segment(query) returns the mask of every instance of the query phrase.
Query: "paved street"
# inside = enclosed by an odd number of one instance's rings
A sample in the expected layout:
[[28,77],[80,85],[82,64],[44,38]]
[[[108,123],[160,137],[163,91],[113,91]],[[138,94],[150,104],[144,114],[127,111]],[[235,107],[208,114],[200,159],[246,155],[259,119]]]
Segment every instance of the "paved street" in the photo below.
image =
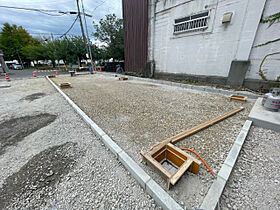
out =
[[[7,72],[8,75],[11,80],[14,80],[26,78],[33,78],[33,71],[34,71],[37,77],[44,77],[48,75],[55,75],[56,73],[56,71],[46,70],[42,70],[42,73],[41,70],[27,69],[23,69],[25,70],[9,70],[9,72]],[[1,74],[0,79],[0,81],[5,81],[5,76],[2,72],[2,70],[0,70]],[[59,70],[58,68],[58,73],[61,74],[68,74],[68,72],[67,72],[63,69]]]

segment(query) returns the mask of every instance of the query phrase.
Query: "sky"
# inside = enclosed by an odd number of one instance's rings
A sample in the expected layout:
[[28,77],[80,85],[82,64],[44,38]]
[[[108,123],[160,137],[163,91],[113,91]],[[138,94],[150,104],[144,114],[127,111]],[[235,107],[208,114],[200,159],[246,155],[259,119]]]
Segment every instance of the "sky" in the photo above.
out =
[[[69,14],[61,16],[51,16],[37,12],[33,11],[18,10],[2,8],[0,7],[0,27],[2,28],[4,23],[7,22],[10,24],[15,24],[18,26],[23,26],[33,37],[40,36],[47,36],[51,33],[55,35],[55,37],[59,37],[58,33],[59,34],[63,34],[68,30],[75,19],[77,15],[71,15]],[[87,22],[89,34],[91,34],[94,30],[92,22],[94,21],[97,22],[107,14],[115,13],[118,17],[122,17],[122,0],[83,0],[84,4],[85,12],[92,15],[92,18],[87,18]],[[53,10],[68,11],[77,11],[77,7],[76,0],[0,0],[0,6],[7,6],[30,8]],[[79,21],[76,22],[73,28],[68,34],[75,35],[81,35],[81,31]],[[91,35],[91,39],[93,39]]]

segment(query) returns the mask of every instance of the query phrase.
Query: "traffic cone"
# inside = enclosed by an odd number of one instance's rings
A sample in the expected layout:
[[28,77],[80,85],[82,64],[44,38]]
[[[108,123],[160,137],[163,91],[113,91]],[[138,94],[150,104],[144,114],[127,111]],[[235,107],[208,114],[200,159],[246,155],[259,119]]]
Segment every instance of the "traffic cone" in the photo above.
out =
[[77,69],[75,69],[75,74],[77,74]]
[[102,72],[102,69],[100,65],[100,72]]
[[37,78],[37,77],[34,71],[33,72],[33,77],[36,78]]
[[95,66],[94,70],[97,71],[97,67]]
[[5,75],[6,80],[9,82],[10,82],[10,79],[6,73],[4,73]]
[[56,76],[59,76],[57,69],[56,71]]

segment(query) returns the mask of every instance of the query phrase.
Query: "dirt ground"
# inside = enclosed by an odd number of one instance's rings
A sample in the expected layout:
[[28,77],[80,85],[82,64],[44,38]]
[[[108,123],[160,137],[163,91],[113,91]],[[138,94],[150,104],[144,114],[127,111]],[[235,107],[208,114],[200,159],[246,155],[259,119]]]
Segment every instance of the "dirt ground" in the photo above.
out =
[[147,195],[122,165],[106,148],[86,124],[79,117],[72,108],[50,84],[45,78],[19,80],[10,82],[11,87],[0,90],[1,99],[0,106],[0,209],[160,209],[151,197]]
[[[165,181],[152,169],[144,164],[139,153],[143,150],[148,151],[152,145],[185,130],[189,129],[197,125],[241,106],[241,103],[230,102],[227,96],[163,85],[133,80],[123,81],[119,81],[118,78],[100,75],[90,75],[74,77],[64,76],[52,80],[58,84],[64,82],[71,82],[72,88],[62,90],[107,133],[150,175],[165,189],[166,188]],[[215,172],[218,172],[240,130],[243,125],[252,106],[254,101],[250,99],[244,106],[245,110],[223,121],[176,144],[179,147],[187,147],[193,149],[201,155]],[[169,192],[171,196],[181,204],[184,208],[198,208],[212,183],[213,179],[203,164],[198,175],[186,173],[175,186],[173,186]]]

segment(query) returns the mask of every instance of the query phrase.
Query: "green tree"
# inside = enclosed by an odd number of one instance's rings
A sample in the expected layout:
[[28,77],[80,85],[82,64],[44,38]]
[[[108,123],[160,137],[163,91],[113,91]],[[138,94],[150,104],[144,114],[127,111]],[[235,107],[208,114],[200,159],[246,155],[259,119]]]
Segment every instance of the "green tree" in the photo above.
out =
[[41,44],[37,45],[31,45],[25,46],[22,50],[26,60],[30,63],[32,61],[37,61],[37,64],[39,60],[46,60],[46,51],[45,46],[44,46]]
[[0,33],[0,47],[4,52],[4,58],[7,60],[13,60],[15,59],[21,61],[21,60],[25,60],[25,56],[23,54],[23,48],[29,45],[38,45],[39,41],[35,39],[21,26],[11,25],[7,23],[5,23],[2,28],[2,30]]
[[95,30],[97,30],[93,34],[94,37],[105,44],[105,50],[104,54],[105,58],[109,59],[110,58],[122,60],[124,59],[124,37],[123,24],[123,20],[118,18],[117,18],[115,14],[108,14],[105,19],[101,19],[98,24],[94,23]]

